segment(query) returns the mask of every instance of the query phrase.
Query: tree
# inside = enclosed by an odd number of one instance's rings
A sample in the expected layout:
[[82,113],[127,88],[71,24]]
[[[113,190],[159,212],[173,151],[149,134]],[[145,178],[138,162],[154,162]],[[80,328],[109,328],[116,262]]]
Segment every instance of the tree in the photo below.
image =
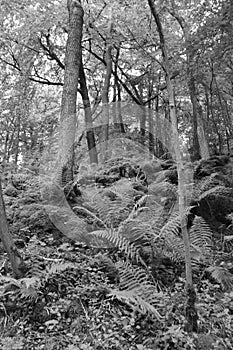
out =
[[155,6],[154,0],[148,0],[148,2],[158,30],[162,54],[163,60],[163,64],[165,71],[169,102],[169,108],[172,127],[172,133],[175,157],[176,158],[178,178],[178,187],[179,209],[181,221],[181,228],[183,237],[185,252],[186,280],[187,301],[186,306],[186,322],[187,320],[186,328],[188,332],[197,331],[197,313],[195,307],[195,303],[196,295],[193,284],[192,277],[192,270],[190,248],[189,235],[187,227],[187,222],[185,213],[186,211],[186,197],[185,182],[186,184],[184,169],[181,152],[179,144],[179,136],[177,126],[176,108],[175,103],[173,86],[171,80],[171,76],[169,62],[167,52],[166,44],[161,21]]
[[96,147],[95,135],[94,133],[93,122],[91,112],[91,104],[88,91],[86,80],[85,71],[84,71],[82,59],[81,58],[80,71],[80,90],[82,97],[84,109],[86,128],[86,136],[89,153],[90,161],[91,165],[93,163],[98,164],[98,155]]
[[109,20],[107,37],[106,41],[105,58],[106,66],[106,70],[102,94],[102,102],[103,106],[102,117],[102,127],[101,125],[102,133],[101,137],[100,154],[101,160],[105,160],[107,157],[108,150],[109,126],[110,117],[109,104],[109,93],[110,83],[112,71],[112,48],[113,50],[112,41],[112,30],[113,26],[112,17],[112,7],[110,10],[110,16]]
[[23,276],[24,270],[24,264],[22,259],[15,245],[14,244],[13,239],[10,232],[6,216],[5,207],[3,199],[1,176],[0,178],[0,238],[2,242],[4,248],[8,255],[9,259],[10,260],[13,272],[16,278],[19,278]]
[[73,178],[74,154],[74,148],[77,124],[77,109],[76,105],[77,101],[77,94],[81,62],[81,44],[82,36],[83,18],[84,12],[80,2],[76,0],[68,0],[67,4],[69,15],[69,30],[66,48],[65,61],[65,71],[61,105],[58,153],[57,167],[58,177],[61,173],[60,169],[66,169],[66,173],[71,181]]
[[197,56],[197,52],[198,48],[193,44],[192,40],[191,31],[187,23],[182,16],[180,16],[176,8],[175,0],[171,0],[172,10],[171,8],[170,12],[178,22],[181,28],[183,33],[185,46],[187,66],[187,83],[189,90],[190,98],[192,103],[193,135],[193,155],[195,160],[201,158],[205,159],[209,158],[209,151],[204,129],[203,124],[203,117],[202,108],[198,101],[195,77],[195,60]]

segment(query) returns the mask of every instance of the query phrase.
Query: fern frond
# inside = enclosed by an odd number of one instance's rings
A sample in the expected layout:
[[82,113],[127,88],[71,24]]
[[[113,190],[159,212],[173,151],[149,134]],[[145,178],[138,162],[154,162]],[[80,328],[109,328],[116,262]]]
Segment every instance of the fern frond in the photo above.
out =
[[201,217],[195,217],[193,223],[193,224],[190,230],[190,241],[191,247],[196,248],[200,253],[200,258],[206,257],[207,258],[211,253],[213,249],[213,245],[212,236],[213,234],[211,229],[205,220]]
[[111,290],[109,294],[126,303],[134,309],[144,314],[146,313],[150,313],[157,317],[161,321],[161,316],[156,309],[156,305],[158,304],[159,294],[157,288],[154,284],[148,271],[140,267],[136,267],[128,263],[123,264],[118,264],[118,268],[120,281],[119,286],[119,290]]
[[144,268],[132,266],[129,262],[124,264],[119,264],[117,265],[119,272],[119,277],[120,281],[119,288],[120,290],[124,290],[128,289],[129,290],[142,288],[143,285],[151,285],[151,283],[148,272],[143,269]]
[[41,286],[41,279],[37,277],[32,277],[30,278],[22,278],[20,281],[20,294],[23,298],[34,299],[34,300],[38,297],[39,293],[39,289]]
[[149,208],[145,207],[145,206],[147,202],[148,196],[149,195],[145,195],[143,196],[138,200],[137,201],[133,208],[128,217],[128,220],[130,220],[138,216],[138,214],[144,210],[146,210]]
[[231,290],[233,286],[233,276],[231,272],[226,268],[219,266],[209,266],[211,267],[207,268],[207,271],[210,272],[212,277],[218,282],[219,282],[224,290]]
[[130,205],[133,206],[133,198],[130,196],[125,195],[125,196],[115,193],[111,191],[115,196],[114,200],[112,200],[107,196],[102,193],[97,194],[92,200],[91,205],[94,209],[101,221],[108,227],[116,227],[119,222],[123,220],[129,215],[130,211]]
[[93,212],[84,207],[76,206],[72,208],[74,212],[78,214],[79,213],[83,213],[90,216],[94,219],[96,223],[99,223],[107,228],[107,227],[103,221],[104,220],[102,220],[96,216]]
[[142,247],[146,245],[151,245],[152,239],[159,236],[155,234],[155,233],[151,225],[147,222],[143,222],[142,220],[138,219],[130,219],[130,218],[121,223],[121,224],[118,229],[118,234],[120,235],[128,240],[140,249]]
[[160,234],[161,238],[165,238],[165,239],[170,236],[181,236],[180,218],[179,214],[175,213],[174,213],[170,219],[168,221],[163,227]]
[[89,236],[92,237],[94,236],[102,240],[108,244],[108,246],[115,247],[117,248],[125,254],[128,259],[135,260],[138,262],[143,262],[141,257],[140,254],[140,250],[132,243],[121,235],[115,230],[114,229],[110,229],[108,230],[100,230],[89,233]]
[[176,198],[177,196],[177,186],[166,181],[161,181],[163,182],[156,183],[152,183],[149,187],[149,194],[162,197],[169,197]]
[[115,289],[113,290],[114,289],[110,290],[108,295],[117,299],[125,303],[135,311],[137,311],[143,314],[147,314],[148,313],[156,317],[158,321],[162,322],[163,318],[154,306],[145,300],[140,296],[138,295],[136,291],[131,291],[133,290],[127,291],[120,291]]
[[212,198],[216,198],[221,196],[226,197],[232,197],[233,191],[233,189],[232,188],[228,188],[223,186],[216,186],[212,188],[208,190],[207,190],[200,195],[199,200],[204,199],[208,200],[208,199]]
[[4,286],[2,290],[2,294],[8,294],[10,290],[15,290],[16,294],[24,298],[36,299],[37,298],[39,293],[39,289],[41,285],[41,281],[39,277],[23,278],[16,280],[16,279],[3,276],[1,276],[0,279],[0,283],[4,283]]
[[[209,259],[213,248],[212,243],[212,232],[209,226],[203,218],[199,217],[195,217],[191,228],[189,233],[190,239],[190,246],[192,261],[195,263],[199,261]],[[181,233],[181,228],[180,217],[177,213],[176,215],[168,221],[162,229],[160,236],[164,242],[164,248],[163,253],[172,260],[179,262],[184,260],[184,246],[183,239]],[[188,208],[186,216],[188,214]]]
[[194,190],[193,191],[193,198],[194,200],[198,200],[201,195],[205,192],[217,186],[225,186],[225,183],[218,173],[213,173],[213,174],[198,181],[198,182],[195,186]]
[[58,263],[53,263],[50,267],[46,268],[46,273],[45,275],[46,279],[52,275],[60,273],[68,269],[75,268],[75,265],[73,263],[69,263],[62,262]]

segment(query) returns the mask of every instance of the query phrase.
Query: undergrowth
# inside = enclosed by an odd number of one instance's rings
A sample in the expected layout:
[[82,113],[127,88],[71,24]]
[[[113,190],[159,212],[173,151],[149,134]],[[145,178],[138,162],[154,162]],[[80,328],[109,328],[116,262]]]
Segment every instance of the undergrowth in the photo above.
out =
[[[73,205],[73,211],[94,228],[88,235],[97,237],[101,246],[89,247],[79,239],[75,242],[60,236],[45,215],[39,226],[30,215],[20,210],[20,203],[24,202],[36,209],[33,214],[35,219],[38,211],[42,210],[38,202],[39,195],[35,191],[35,180],[23,179],[13,197],[8,194],[7,205],[8,216],[12,215],[11,208],[16,208],[21,237],[17,236],[14,223],[14,234],[27,266],[24,278],[16,280],[12,277],[10,268],[4,253],[1,259],[0,292],[1,349],[114,349],[150,350],[165,349],[231,349],[233,345],[232,333],[233,295],[231,291],[233,283],[232,273],[231,238],[230,225],[225,224],[227,234],[219,239],[220,228],[213,227],[209,216],[203,215],[201,209],[208,205],[211,215],[215,210],[215,198],[224,197],[228,207],[221,217],[230,221],[230,186],[223,178],[212,174],[204,179],[194,182],[192,200],[186,214],[190,237],[191,250],[195,287],[197,291],[197,306],[199,317],[199,334],[188,334],[183,330],[185,297],[184,262],[184,250],[180,225],[180,218],[176,208],[177,196],[176,184],[171,182],[171,177],[166,178],[167,170],[156,177],[145,192],[145,187],[136,186],[134,180],[123,179],[108,187],[87,187],[83,189],[82,200]],[[24,232],[20,220],[27,224]]]

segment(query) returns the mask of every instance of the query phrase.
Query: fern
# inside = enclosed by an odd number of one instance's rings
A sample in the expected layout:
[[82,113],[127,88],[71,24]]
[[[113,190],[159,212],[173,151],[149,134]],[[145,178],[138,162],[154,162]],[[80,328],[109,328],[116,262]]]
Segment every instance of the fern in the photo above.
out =
[[39,289],[41,285],[41,281],[39,277],[23,278],[16,280],[16,279],[3,276],[0,276],[0,283],[4,285],[3,286],[1,293],[2,296],[11,293],[15,293],[20,296],[19,297],[32,299],[36,299],[39,295]]
[[118,234],[124,238],[140,250],[144,247],[148,246],[152,246],[152,242],[158,237],[149,222],[145,222],[139,219],[127,219],[119,226],[118,230]]
[[58,274],[68,269],[76,268],[74,267],[76,266],[72,263],[59,262],[59,263],[56,262],[51,265],[51,266],[46,268],[46,270],[45,279],[47,280],[51,275]]
[[197,250],[200,254],[195,258],[202,259],[208,259],[211,255],[212,257],[213,248],[212,231],[209,226],[206,222],[202,217],[195,217],[193,223],[193,224],[190,230],[190,240],[191,248],[193,248]]
[[128,193],[122,194],[117,191],[113,188],[106,190],[101,193],[96,194],[92,199],[92,201],[90,204],[99,219],[108,227],[115,227],[123,220],[129,216],[130,210],[130,206],[133,207],[134,201],[132,193]]
[[170,236],[181,236],[180,219],[180,217],[178,213],[173,213],[173,214],[166,224],[165,224],[161,230],[160,236],[163,238],[167,239],[168,237],[168,240]]
[[213,197],[211,198],[222,196],[227,197],[231,197],[232,195],[233,190],[231,188],[227,188],[223,186],[216,186],[206,191],[200,195],[199,200],[203,199],[207,199]]
[[201,195],[205,192],[212,189],[212,188],[216,188],[216,186],[219,186],[224,187],[226,182],[218,173],[214,173],[207,177],[206,177],[199,181],[198,182],[195,186],[193,193],[193,198],[194,200],[198,200]]
[[162,203],[169,198],[171,200],[176,200],[177,198],[177,186],[168,182],[164,181],[157,183],[152,183],[149,187],[149,194],[154,196],[154,198],[157,198],[158,203]]
[[108,296],[114,297],[130,306],[133,310],[141,313],[144,314],[148,313],[154,316],[161,322],[163,321],[163,318],[154,306],[150,303],[145,300],[140,296],[137,293],[137,291],[121,291],[114,289],[115,290],[110,290]]
[[[212,248],[212,232],[210,228],[203,218],[199,217],[195,217],[191,228],[189,233],[190,237],[190,245],[191,255],[193,262],[202,261],[202,260],[206,261],[211,256]],[[162,228],[160,237],[162,238],[164,242],[163,253],[172,260],[177,262],[184,261],[184,245],[183,240],[181,234],[181,228],[180,217],[177,213],[176,216],[170,219],[164,227]]]
[[40,289],[43,284],[50,278],[54,275],[62,272],[69,268],[73,268],[76,266],[71,263],[54,263],[49,267],[44,270],[39,269],[34,267],[38,264],[34,264],[33,269],[29,270],[26,277],[20,279],[16,279],[3,276],[0,276],[0,283],[4,285],[2,289],[2,295],[8,294],[8,291],[15,291],[21,297],[27,299],[27,298],[36,300],[40,294]]
[[102,230],[94,231],[89,234],[89,236],[95,236],[105,242],[110,243],[110,246],[118,248],[121,251],[126,255],[127,259],[135,260],[138,262],[143,262],[142,258],[141,258],[139,249],[132,243],[121,235],[117,231],[113,229],[108,229],[110,230]]
[[120,282],[119,286],[120,290],[124,290],[129,289],[129,290],[138,289],[142,288],[144,285],[146,286],[150,284],[151,286],[151,281],[149,277],[148,271],[140,267],[136,267],[131,264],[128,262],[129,263],[122,264],[118,264],[118,266]]
[[119,290],[113,289],[109,290],[109,296],[114,297],[130,306],[134,311],[137,311],[143,314],[149,313],[156,317],[160,321],[162,321],[162,317],[156,309],[156,305],[158,305],[159,296],[160,296],[154,284],[150,280],[148,272],[139,267],[135,267],[129,264],[130,263],[119,266],[119,275],[120,279]]
[[217,282],[221,284],[222,288],[227,291],[232,289],[233,285],[233,276],[231,272],[226,268],[221,266],[209,266],[211,267],[207,268],[207,271],[211,273],[211,275]]

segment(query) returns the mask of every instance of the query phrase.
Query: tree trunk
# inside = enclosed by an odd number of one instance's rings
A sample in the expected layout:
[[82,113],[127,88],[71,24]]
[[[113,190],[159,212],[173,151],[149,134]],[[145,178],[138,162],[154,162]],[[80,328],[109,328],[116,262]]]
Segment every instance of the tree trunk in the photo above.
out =
[[179,142],[179,138],[177,124],[177,119],[175,107],[175,103],[173,86],[171,80],[168,57],[162,25],[153,0],[148,0],[151,11],[156,23],[159,35],[161,48],[163,59],[163,64],[165,69],[166,75],[166,79],[169,101],[169,108],[172,126],[172,133],[174,149],[175,156],[177,164],[178,180],[178,189],[179,209],[181,220],[181,227],[184,244],[185,254],[186,282],[186,290],[187,294],[186,305],[186,322],[185,329],[190,332],[198,330],[197,322],[198,316],[195,307],[196,294],[194,288],[192,278],[192,270],[190,248],[189,235],[187,227],[187,222],[185,214],[186,208],[186,202],[185,175],[181,152]]
[[119,80],[117,78],[117,66],[118,60],[119,50],[117,51],[116,62],[115,74],[114,76],[116,80],[117,95],[116,110],[116,115],[117,121],[118,121],[120,125],[120,129],[121,133],[125,133],[125,130],[122,116],[121,103],[121,86]]
[[150,100],[152,95],[153,89],[153,81],[150,82],[148,89],[148,96],[147,98],[149,102],[148,103],[148,123],[149,141],[149,159],[153,157],[155,155],[155,151],[154,132],[154,122],[152,108],[152,101]]
[[[61,112],[58,146],[58,154],[55,165],[52,163],[53,169],[49,168],[45,160],[44,165],[45,183],[42,188],[42,192],[45,208],[51,220],[58,229],[69,238],[84,241],[87,233],[87,226],[85,222],[76,215],[74,213],[67,202],[61,187],[64,187],[67,183],[63,183],[64,169],[68,178],[65,179],[71,181],[73,176],[74,152],[74,147],[76,132],[76,105],[78,82],[80,70],[81,54],[81,45],[83,21],[84,12],[80,2],[76,0],[68,0],[67,5],[69,13],[69,30],[66,48],[65,61],[65,70],[64,81],[61,105]],[[52,174],[48,173],[50,170]]]
[[86,136],[89,153],[90,162],[91,164],[93,163],[98,164],[98,156],[96,146],[95,136],[94,131],[92,118],[91,113],[91,106],[88,91],[86,82],[86,78],[83,66],[82,60],[81,59],[80,70],[80,88],[83,102],[85,118],[86,128]]
[[203,159],[207,159],[210,157],[209,146],[207,140],[203,119],[203,114],[201,105],[198,102],[198,111],[199,109],[198,116],[199,116],[198,121],[198,130],[197,128],[198,134],[198,138],[200,146],[200,150],[201,158]]
[[125,133],[121,110],[121,86],[117,78],[118,70],[118,62],[120,53],[120,49],[118,47],[117,49],[115,61],[114,74],[114,94],[113,103],[114,101],[113,108],[113,122],[116,130],[117,130],[121,133]]
[[[197,94],[193,69],[195,56],[193,48],[190,42],[190,38],[189,29],[183,18],[178,14],[175,8],[175,2],[176,1],[172,0],[172,9],[170,12],[172,16],[176,19],[180,26],[183,32],[185,43],[186,48],[187,66],[187,74],[188,86],[193,112],[193,138],[192,143],[193,155],[193,159],[197,160],[201,158],[201,150],[205,157],[206,155],[208,145],[205,139],[205,149],[202,150],[202,142],[205,135],[203,131],[203,126],[202,122],[199,126],[199,120],[201,120],[199,113],[199,104],[197,98]],[[202,139],[199,139],[199,135],[200,135]]]
[[106,41],[106,48],[105,57],[106,67],[106,71],[103,89],[102,94],[102,102],[103,106],[102,119],[101,136],[100,153],[100,157],[101,161],[106,160],[108,157],[107,151],[108,147],[109,129],[109,120],[110,116],[109,105],[109,93],[110,83],[112,71],[112,50],[111,37],[113,24],[112,21],[112,15],[111,13],[110,17],[108,29],[108,37]]
[[56,179],[60,186],[62,181],[61,177],[62,173],[61,169],[65,167],[70,181],[73,179],[74,153],[74,146],[76,134],[77,121],[76,110],[76,105],[78,84],[81,60],[81,45],[83,22],[83,17],[84,13],[80,1],[74,0],[67,0],[67,4],[69,15],[69,30],[66,48],[65,59],[65,70],[64,81],[61,105],[60,125],[59,136],[59,149],[58,154]]
[[192,142],[193,150],[193,159],[196,160],[200,159],[201,157],[200,152],[200,148],[198,136],[198,104],[196,96],[196,91],[194,79],[191,74],[188,68],[188,74],[187,72],[188,78],[188,84],[190,95],[192,105],[193,113],[192,112],[193,120],[193,138]]
[[16,278],[19,278],[23,276],[24,263],[15,246],[8,226],[3,198],[2,190],[1,177],[0,178],[0,238],[2,242],[4,250],[6,251],[8,256],[11,263],[12,269],[14,274]]
[[109,96],[108,98],[110,84],[111,74],[112,68],[111,47],[108,47],[106,51],[105,59],[107,63],[106,73],[103,90],[102,95],[102,102],[103,106],[101,128],[101,136],[100,153],[100,157],[101,161],[105,160],[107,157],[108,140],[109,136],[109,121],[110,117],[109,108]]

